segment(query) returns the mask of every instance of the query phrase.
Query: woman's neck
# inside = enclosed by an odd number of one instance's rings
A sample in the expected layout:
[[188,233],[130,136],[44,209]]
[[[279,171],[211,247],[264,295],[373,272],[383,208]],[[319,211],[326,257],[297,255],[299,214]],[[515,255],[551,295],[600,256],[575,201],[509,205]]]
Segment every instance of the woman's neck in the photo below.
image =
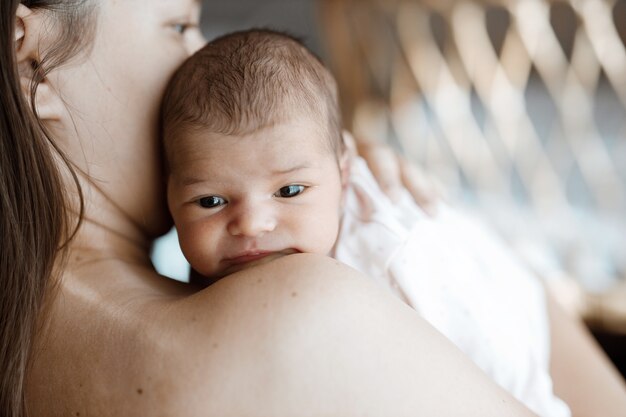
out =
[[[157,234],[144,225],[139,224],[130,214],[126,212],[98,188],[83,185],[84,209],[81,224],[75,236],[70,245],[71,252],[77,254],[82,261],[93,261],[109,259],[115,259],[145,265],[150,265],[150,250],[153,240]],[[70,225],[78,223],[77,216],[73,216]]]
[[150,256],[151,240],[134,236],[126,230],[121,230],[85,217],[82,222],[80,228],[72,241],[70,245],[70,252],[78,257],[74,259],[83,262],[88,262],[114,259],[134,264],[151,265]]

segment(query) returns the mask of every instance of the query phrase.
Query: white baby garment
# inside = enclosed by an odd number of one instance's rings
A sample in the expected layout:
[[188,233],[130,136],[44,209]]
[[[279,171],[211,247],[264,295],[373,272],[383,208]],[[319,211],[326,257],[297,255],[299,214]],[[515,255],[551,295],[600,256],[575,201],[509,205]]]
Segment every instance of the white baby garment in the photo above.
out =
[[543,417],[567,417],[571,415],[567,405],[553,394],[552,383],[549,373],[549,333],[545,294],[541,283],[520,264],[500,240],[476,222],[445,206],[440,206],[435,219],[426,216],[407,193],[394,204],[382,193],[363,160],[357,158],[353,163],[351,177],[339,239],[333,252],[334,257],[369,276],[401,298],[473,360],[480,368],[531,410]]

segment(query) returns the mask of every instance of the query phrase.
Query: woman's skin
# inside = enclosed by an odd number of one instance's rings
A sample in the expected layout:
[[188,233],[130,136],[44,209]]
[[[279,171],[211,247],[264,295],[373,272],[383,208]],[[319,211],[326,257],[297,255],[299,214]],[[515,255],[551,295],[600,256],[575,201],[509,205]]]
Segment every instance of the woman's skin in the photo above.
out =
[[[87,174],[82,176],[86,205],[83,223],[73,243],[55,292],[51,294],[46,325],[39,333],[27,382],[27,404],[33,416],[175,416],[179,415],[256,416],[350,415],[523,416],[533,415],[479,371],[465,356],[401,302],[381,292],[363,276],[329,258],[311,255],[294,255],[232,275],[203,290],[159,277],[149,259],[151,241],[170,227],[159,163],[157,134],[158,104],[166,82],[176,67],[204,42],[196,26],[199,5],[190,0],[103,0],[99,2],[97,29],[91,50],[52,72],[38,89],[37,104],[40,115],[74,163]],[[25,82],[29,77],[30,63],[54,41],[42,14],[20,6],[17,15],[16,53]],[[182,24],[192,24],[181,35]]]
[[200,292],[159,278],[148,267],[108,260],[71,268],[82,276],[68,277],[68,281],[81,281],[83,287],[63,285],[63,302],[55,303],[50,336],[35,361],[28,391],[33,416],[89,415],[106,416],[133,415],[274,416],[335,415],[348,416],[423,415],[512,416],[531,416],[524,408],[484,377],[461,353],[415,315],[414,311],[383,293],[356,273],[330,259],[307,254],[290,256],[229,277]]

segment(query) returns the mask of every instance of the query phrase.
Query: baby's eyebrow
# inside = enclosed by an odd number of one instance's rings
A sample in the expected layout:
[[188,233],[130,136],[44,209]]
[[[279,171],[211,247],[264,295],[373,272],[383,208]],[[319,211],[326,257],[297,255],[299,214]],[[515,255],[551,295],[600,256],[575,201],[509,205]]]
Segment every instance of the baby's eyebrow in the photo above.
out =
[[[200,183],[204,183],[209,182],[209,179],[199,177],[183,175],[172,175],[176,182],[182,186],[189,186],[194,185]],[[295,172],[301,170],[309,169],[313,169],[316,167],[306,162],[305,163],[299,164],[289,168],[273,170],[271,171],[271,175],[284,175]]]
[[306,169],[310,169],[314,168],[311,164],[307,163],[303,163],[298,165],[284,169],[278,170],[274,170],[272,171],[272,175],[283,175],[291,173],[300,170]]
[[188,177],[190,176],[176,177],[175,175],[176,180],[180,185],[185,186],[195,185],[196,184],[206,182],[207,180],[206,178]]

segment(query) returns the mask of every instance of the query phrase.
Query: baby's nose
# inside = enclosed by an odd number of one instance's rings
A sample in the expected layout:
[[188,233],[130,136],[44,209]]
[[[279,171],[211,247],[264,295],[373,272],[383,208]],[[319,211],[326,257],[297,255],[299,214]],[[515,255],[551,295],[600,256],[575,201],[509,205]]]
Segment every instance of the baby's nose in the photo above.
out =
[[260,206],[255,207],[242,207],[228,224],[228,232],[234,236],[238,236],[257,237],[274,230],[277,222],[271,209]]

